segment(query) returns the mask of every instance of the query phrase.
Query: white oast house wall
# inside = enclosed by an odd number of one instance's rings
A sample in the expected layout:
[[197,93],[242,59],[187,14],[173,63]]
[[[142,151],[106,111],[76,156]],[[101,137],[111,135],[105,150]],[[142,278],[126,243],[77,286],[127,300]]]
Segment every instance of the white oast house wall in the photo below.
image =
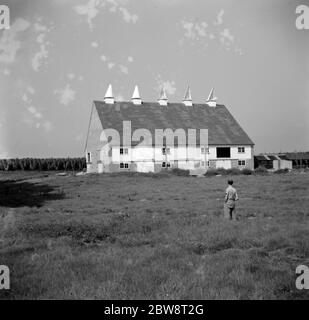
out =
[[[230,158],[217,158],[217,147],[211,146],[207,149],[199,147],[165,147],[165,155],[163,151],[163,147],[158,147],[136,146],[131,148],[123,147],[111,147],[111,152],[107,156],[104,148],[103,150],[102,148],[100,158],[101,161],[98,165],[98,171],[103,172],[104,165],[114,164],[118,166],[122,163],[125,164],[129,164],[128,168],[123,167],[118,169],[133,169],[140,172],[155,172],[155,165],[160,166],[164,163],[168,164],[172,167],[191,170],[201,167],[223,168],[226,169],[237,168],[241,169],[246,168],[251,168],[253,161],[252,157],[253,153],[253,148],[250,146],[235,146],[231,147],[227,146],[217,146],[230,148]],[[239,148],[244,148],[243,152],[238,152]],[[131,166],[135,163],[135,167]]]

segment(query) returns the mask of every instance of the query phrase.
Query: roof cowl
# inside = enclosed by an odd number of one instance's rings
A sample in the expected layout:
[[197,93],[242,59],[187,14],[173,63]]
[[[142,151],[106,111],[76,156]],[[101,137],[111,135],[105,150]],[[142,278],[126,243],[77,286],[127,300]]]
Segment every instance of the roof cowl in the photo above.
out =
[[114,104],[115,100],[113,95],[112,86],[110,83],[105,94],[104,98],[104,102],[108,104]]
[[192,99],[190,87],[188,86],[185,93],[183,100],[184,105],[188,106],[192,106]]
[[167,106],[168,102],[167,96],[165,90],[163,86],[160,91],[159,100],[158,98],[158,103],[163,106]]
[[136,85],[134,89],[134,90],[131,100],[133,103],[133,104],[137,105],[141,105],[142,103],[142,102],[139,92],[138,86]]
[[206,102],[207,105],[208,103],[208,106],[212,107],[216,107],[217,103],[216,104],[217,99],[218,98],[214,96],[214,88],[212,88]]

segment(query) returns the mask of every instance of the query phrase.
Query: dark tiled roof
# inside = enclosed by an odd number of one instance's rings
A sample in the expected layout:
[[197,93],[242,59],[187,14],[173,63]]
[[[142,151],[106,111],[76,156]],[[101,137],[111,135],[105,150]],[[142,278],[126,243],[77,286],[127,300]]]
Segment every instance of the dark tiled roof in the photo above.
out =
[[286,155],[278,155],[281,160],[289,160]]
[[115,104],[109,104],[99,101],[94,101],[95,106],[104,129],[112,128],[117,130],[122,138],[122,121],[131,121],[132,132],[136,129],[143,128],[148,129],[154,137],[155,129],[163,129],[170,128],[174,130],[181,128],[187,132],[188,129],[197,129],[197,144],[199,144],[199,134],[198,129],[208,129],[208,135],[209,145],[254,145],[252,141],[238,123],[233,117],[224,105],[218,105],[215,107],[210,107],[205,104],[194,104],[190,108],[181,103],[169,103],[168,106],[161,106],[157,103],[153,103],[145,102],[141,105],[135,105],[130,102],[115,102]]
[[290,160],[309,160],[309,152],[297,152],[293,153],[286,153],[285,156]]
[[270,160],[278,160],[275,156],[271,155],[267,155]]
[[268,161],[268,159],[263,155],[258,155],[253,157],[255,158],[255,159],[259,161]]

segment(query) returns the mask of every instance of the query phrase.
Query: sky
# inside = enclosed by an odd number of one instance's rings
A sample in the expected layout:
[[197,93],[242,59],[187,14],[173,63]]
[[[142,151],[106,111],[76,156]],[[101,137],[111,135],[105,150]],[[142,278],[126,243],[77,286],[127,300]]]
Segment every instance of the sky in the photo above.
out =
[[160,87],[165,86],[169,102],[181,102],[187,86],[190,85],[194,104],[205,102],[213,86],[220,105],[224,104],[237,120],[255,143],[255,152],[309,151],[309,30],[297,30],[295,23],[297,17],[296,7],[301,4],[309,6],[309,0],[51,0],[0,0],[1,4],[10,6],[10,30],[0,30],[0,158],[31,157],[52,157],[83,156],[89,119],[93,100],[103,100],[108,84],[112,83],[115,99],[130,101],[135,84],[139,86],[142,101],[157,101]]

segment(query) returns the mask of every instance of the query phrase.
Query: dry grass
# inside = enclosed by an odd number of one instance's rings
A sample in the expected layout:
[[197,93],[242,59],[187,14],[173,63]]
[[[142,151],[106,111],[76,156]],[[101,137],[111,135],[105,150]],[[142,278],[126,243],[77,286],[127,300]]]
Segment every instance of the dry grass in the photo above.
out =
[[309,174],[289,174],[261,176],[239,175],[233,177],[240,197],[237,209],[240,221],[232,222],[222,219],[222,201],[226,185],[226,177],[197,178],[168,175],[98,175],[62,177],[36,173],[7,173],[1,176],[0,189],[0,264],[9,265],[11,272],[11,291],[0,291],[0,298],[17,299],[75,298],[124,299],[309,299],[309,293],[295,289],[295,267],[300,264],[309,265],[309,196],[308,192]]

